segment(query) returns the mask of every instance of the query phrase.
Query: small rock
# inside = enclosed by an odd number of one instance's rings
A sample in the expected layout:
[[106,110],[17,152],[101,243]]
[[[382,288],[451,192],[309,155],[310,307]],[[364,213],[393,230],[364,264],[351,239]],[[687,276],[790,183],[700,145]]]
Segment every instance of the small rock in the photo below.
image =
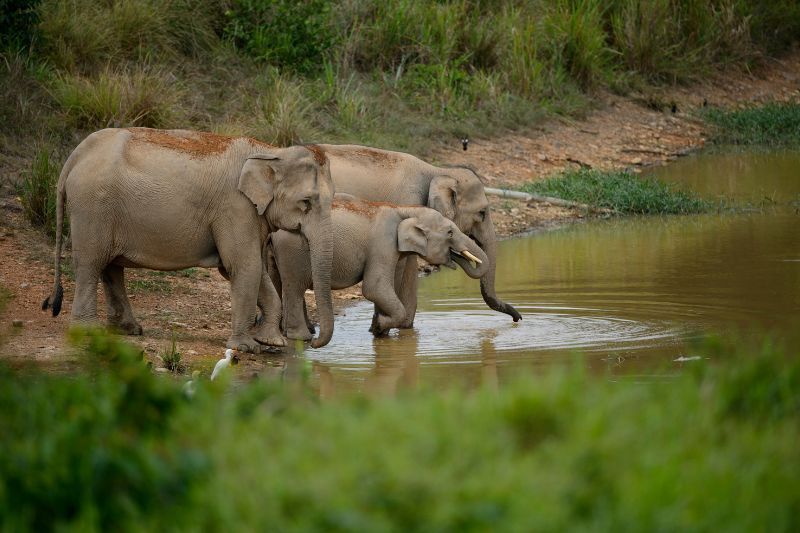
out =
[[20,288],[23,289],[25,289],[29,287],[30,285],[29,283],[25,282],[24,282],[20,284]]
[[635,165],[641,165],[642,163],[642,158],[638,157],[635,158],[630,162]]
[[12,326],[15,327],[21,327],[24,325],[23,321],[18,319],[14,319],[13,321],[12,319]]
[[167,368],[163,367],[157,367],[159,368],[155,368],[155,372],[162,373],[168,373],[169,371]]
[[540,161],[544,161],[543,162],[548,160],[548,156],[546,154],[542,153],[541,153],[537,156]]

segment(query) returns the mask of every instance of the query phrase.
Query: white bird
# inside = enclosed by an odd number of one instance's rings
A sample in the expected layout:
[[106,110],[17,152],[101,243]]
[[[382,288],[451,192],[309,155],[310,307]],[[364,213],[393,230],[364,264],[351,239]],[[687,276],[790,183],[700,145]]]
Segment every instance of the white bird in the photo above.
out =
[[192,372],[191,379],[186,382],[183,386],[182,389],[187,398],[191,399],[195,395],[196,391],[196,382],[199,376],[199,371],[196,370]]
[[213,370],[211,375],[210,380],[214,380],[221,371],[231,365],[233,354],[233,349],[227,349],[225,353],[225,357],[217,362]]

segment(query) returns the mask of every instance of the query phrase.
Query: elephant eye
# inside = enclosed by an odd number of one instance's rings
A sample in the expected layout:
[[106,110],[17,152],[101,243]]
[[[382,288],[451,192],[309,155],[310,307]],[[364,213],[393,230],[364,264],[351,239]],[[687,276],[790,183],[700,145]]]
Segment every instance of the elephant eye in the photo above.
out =
[[309,198],[304,198],[306,199],[301,200],[300,205],[301,210],[303,213],[307,213],[311,210],[312,206],[311,201]]
[[452,230],[448,230],[448,237],[451,238],[453,237],[453,230],[451,229]]
[[480,219],[481,221],[485,220],[486,214],[486,210],[482,210],[480,211],[479,212]]

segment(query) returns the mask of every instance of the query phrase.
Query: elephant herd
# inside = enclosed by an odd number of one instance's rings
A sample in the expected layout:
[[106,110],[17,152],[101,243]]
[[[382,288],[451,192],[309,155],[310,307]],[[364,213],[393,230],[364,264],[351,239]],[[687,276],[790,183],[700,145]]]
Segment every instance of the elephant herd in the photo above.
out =
[[[57,222],[54,289],[41,306],[58,316],[62,302],[61,268],[62,228],[68,207],[76,288],[71,312],[74,321],[91,322],[97,320],[97,281],[103,280],[109,326],[128,334],[142,334],[126,294],[124,267],[176,270],[192,267],[216,267],[231,283],[232,334],[226,346],[259,354],[264,346],[286,346],[286,338],[309,340],[315,349],[329,343],[334,327],[331,289],[347,288],[363,280],[362,294],[376,305],[371,331],[378,336],[393,328],[411,328],[416,313],[417,255],[433,264],[460,267],[471,277],[480,279],[481,294],[489,307],[519,320],[521,315],[495,293],[496,236],[483,186],[476,173],[467,167],[436,167],[408,154],[352,145],[306,145],[278,148],[247,137],[228,137],[205,132],[130,128],[100,130],[85,138],[68,157],[57,183]],[[320,329],[316,339],[305,308],[304,291],[314,287]],[[264,320],[255,321],[260,307]]]

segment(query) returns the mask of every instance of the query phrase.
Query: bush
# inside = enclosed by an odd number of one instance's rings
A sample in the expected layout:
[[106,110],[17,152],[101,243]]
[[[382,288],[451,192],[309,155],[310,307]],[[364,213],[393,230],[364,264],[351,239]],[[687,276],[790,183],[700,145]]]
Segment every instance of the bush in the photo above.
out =
[[173,378],[152,376],[137,349],[97,332],[72,334],[86,367],[79,376],[46,376],[33,371],[0,371],[0,514],[9,529],[214,530],[223,526],[236,529],[403,531],[429,529],[444,531],[485,530],[745,530],[794,531],[800,515],[800,458],[795,447],[800,435],[800,359],[775,343],[713,338],[691,349],[704,358],[664,383],[612,382],[585,372],[579,363],[519,376],[499,390],[427,390],[397,399],[347,395],[319,404],[304,371],[292,381],[259,379],[224,394],[223,384],[193,377],[194,393],[189,401]]
[[92,0],[42,0],[37,10],[44,57],[58,67],[70,71],[91,71],[101,68],[110,61],[136,60],[141,61],[155,55],[164,60],[175,60],[182,57],[200,55],[214,48],[219,41],[215,29],[215,19],[221,18],[221,2],[212,0],[197,2],[186,0],[161,1],[157,0],[117,0],[109,2],[99,2]]
[[225,34],[239,47],[252,57],[279,66],[303,73],[310,73],[322,65],[325,58],[335,43],[336,32],[328,24],[333,3],[328,0],[235,0],[227,12],[228,22],[225,28]]
[[106,127],[125,127],[130,126],[163,127],[168,125],[176,118],[176,108],[181,96],[181,91],[174,78],[165,72],[147,68],[129,71],[115,70],[108,67],[97,76],[90,77],[67,74],[60,76],[52,82],[51,91],[53,98],[77,128],[94,130]]
[[[41,147],[36,150],[30,169],[22,174],[22,178],[18,188],[18,194],[21,199],[25,215],[32,225],[42,228],[51,238],[55,238],[56,232],[56,189],[59,176],[63,163],[53,150],[47,147]],[[68,228],[68,224],[65,219],[63,231],[66,235]]]
[[0,444],[0,514],[5,528],[21,531],[62,529],[66,526],[84,530],[133,528],[154,513],[173,512],[191,499],[191,487],[209,473],[209,458],[187,439],[174,439],[174,423],[186,407],[179,390],[167,381],[156,379],[142,361],[141,351],[97,332],[73,334],[73,341],[84,347],[84,355],[92,377],[76,379],[38,374],[15,375],[4,369],[0,370],[0,424],[3,428]]
[[531,182],[523,187],[525,191],[579,202],[628,214],[677,214],[698,213],[711,210],[715,205],[710,202],[696,198],[690,193],[677,190],[662,182],[651,178],[642,178],[627,172],[605,172],[586,169],[572,172],[566,172],[559,176],[540,181]]
[[715,141],[722,143],[735,144],[743,144],[796,146],[800,144],[800,104],[792,103],[773,103],[759,107],[741,110],[729,111],[718,109],[710,109],[705,113],[705,117],[716,129],[714,136]]

